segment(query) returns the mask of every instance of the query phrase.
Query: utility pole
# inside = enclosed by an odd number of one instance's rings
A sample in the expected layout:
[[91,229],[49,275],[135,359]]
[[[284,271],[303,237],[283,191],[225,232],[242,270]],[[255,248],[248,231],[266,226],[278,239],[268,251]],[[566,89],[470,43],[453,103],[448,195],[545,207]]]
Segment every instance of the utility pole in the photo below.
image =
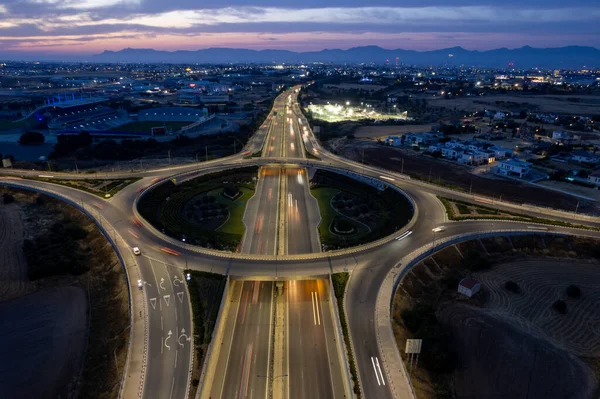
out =
[[578,199],[577,204],[575,209],[575,213],[579,212],[578,211],[578,210],[580,203]]
[[404,158],[401,158],[401,174],[403,174],[403,168],[404,162]]
[[472,191],[472,178],[471,178],[469,191],[469,195],[471,195]]
[[79,174],[79,172],[77,162],[76,155],[74,158],[76,173]]
[[208,157],[207,146],[205,146],[205,161],[208,161]]
[[432,168],[430,166],[429,176],[428,181],[430,184],[431,180],[431,176]]
[[140,160],[140,169],[143,170],[143,163],[141,157]]
[[168,150],[168,153],[169,165],[171,165],[171,150]]
[[362,172],[364,175],[364,146],[362,149]]

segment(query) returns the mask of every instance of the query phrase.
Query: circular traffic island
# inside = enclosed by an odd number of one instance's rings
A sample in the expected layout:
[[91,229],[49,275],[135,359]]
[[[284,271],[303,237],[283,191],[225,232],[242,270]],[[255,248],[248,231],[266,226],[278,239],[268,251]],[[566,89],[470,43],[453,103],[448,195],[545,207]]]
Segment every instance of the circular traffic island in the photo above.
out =
[[156,229],[173,238],[195,245],[219,250],[236,251],[244,234],[244,225],[242,221],[246,203],[254,193],[256,177],[258,172],[258,167],[248,167],[207,174],[181,182],[174,179],[163,182],[145,192],[138,202],[138,212]]
[[319,205],[321,221],[318,227],[322,249],[326,251],[350,247],[372,242],[393,234],[408,224],[414,215],[413,203],[401,190],[379,180],[343,170],[317,169],[314,173],[311,180],[311,193],[316,199]]

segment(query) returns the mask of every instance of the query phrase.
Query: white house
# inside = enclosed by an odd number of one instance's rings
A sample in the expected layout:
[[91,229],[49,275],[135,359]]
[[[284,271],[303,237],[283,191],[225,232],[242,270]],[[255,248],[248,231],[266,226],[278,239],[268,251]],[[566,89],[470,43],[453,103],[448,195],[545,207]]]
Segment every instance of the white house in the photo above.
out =
[[553,131],[552,135],[552,139],[555,140],[568,140],[569,138],[569,133],[567,132],[557,131]]
[[463,149],[463,151],[466,147],[464,144],[457,141],[452,140],[444,144],[448,148],[459,149]]
[[495,158],[498,160],[499,159],[503,159],[512,157],[513,153],[513,151],[512,150],[500,147],[495,146],[490,148],[491,151],[494,151]]
[[588,177],[588,182],[597,186],[600,186],[600,171],[598,171],[591,173]]
[[578,162],[592,164],[599,163],[600,159],[597,155],[586,151],[578,150],[574,150],[572,154],[571,160]]
[[458,293],[471,297],[481,289],[481,284],[476,280],[470,277],[466,277],[459,282],[458,289]]
[[529,173],[531,169],[532,165],[531,163],[522,161],[512,158],[507,160],[499,161],[498,164],[497,173],[505,176],[512,175],[523,177]]
[[462,163],[466,164],[475,165],[480,165],[488,163],[489,157],[487,153],[480,151],[466,151],[461,154],[458,160]]
[[402,137],[400,136],[389,136],[385,141],[386,144],[392,146],[400,146],[402,143]]
[[503,112],[496,112],[493,117],[496,120],[501,120],[506,118],[506,114]]
[[442,148],[441,151],[443,156],[449,159],[453,159],[453,160],[457,159],[460,154],[462,154],[462,151],[457,150],[453,148]]

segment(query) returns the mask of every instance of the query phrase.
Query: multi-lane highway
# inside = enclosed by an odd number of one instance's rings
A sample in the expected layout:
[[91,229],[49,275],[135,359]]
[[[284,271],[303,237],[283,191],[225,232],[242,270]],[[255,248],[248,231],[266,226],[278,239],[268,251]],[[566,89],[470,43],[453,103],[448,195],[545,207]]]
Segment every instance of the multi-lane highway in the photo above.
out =
[[[464,194],[409,180],[393,173],[359,165],[328,153],[319,146],[299,109],[291,92],[287,91],[275,100],[276,115],[272,114],[240,154],[217,161],[158,170],[132,173],[121,172],[113,176],[139,176],[143,179],[125,188],[108,202],[91,194],[44,182],[1,177],[2,181],[37,190],[47,190],[84,208],[100,221],[110,235],[115,236],[128,247],[139,246],[143,255],[136,257],[138,266],[128,267],[128,272],[138,274],[145,284],[140,291],[135,287],[136,279],[132,279],[132,296],[145,306],[134,308],[134,316],[147,317],[147,354],[132,353],[129,358],[131,374],[140,373],[142,389],[125,380],[124,397],[136,397],[187,398],[189,383],[191,315],[182,273],[184,267],[231,275],[270,279],[292,280],[342,271],[352,272],[346,297],[347,317],[362,388],[365,398],[393,398],[405,393],[402,381],[393,381],[396,387],[393,392],[376,336],[375,307],[381,284],[390,270],[402,271],[402,265],[394,269],[400,259],[414,250],[460,234],[496,231],[532,231],[527,224],[508,221],[448,222],[436,194],[462,198]],[[247,226],[241,254],[220,254],[216,252],[191,250],[187,245],[170,239],[133,219],[135,200],[140,190],[154,181],[185,172],[203,173],[237,165],[266,165],[271,165],[262,169],[254,200],[249,202],[244,220]],[[333,166],[381,179],[402,189],[414,201],[416,212],[409,236],[359,251],[341,251],[321,255],[316,232],[316,203],[312,205],[305,166],[308,161],[313,165]],[[229,315],[224,315],[227,334],[220,353],[222,384],[213,398],[266,397],[268,378],[275,378],[266,366],[271,349],[265,349],[264,337],[270,334],[274,293],[273,282],[233,281],[230,289],[233,301]],[[318,315],[323,323],[333,322],[327,304],[326,284],[312,280],[285,283],[284,292],[287,296],[289,340],[288,376],[290,396],[303,391],[309,397],[338,397],[335,375],[342,368],[331,354],[330,336],[326,324],[314,324]],[[600,221],[563,212],[549,211],[508,204],[495,204],[494,206],[533,215],[600,227]],[[585,235],[600,237],[599,232],[546,225],[544,233]],[[283,222],[284,252],[278,252],[278,231]],[[319,156],[321,160],[304,160],[303,141],[308,152]],[[267,159],[243,159],[260,150]],[[12,171],[13,177],[37,172]],[[432,227],[447,226],[443,232],[433,233]],[[174,249],[179,256],[165,253],[164,248]],[[262,212],[264,217],[257,225],[257,219]],[[94,177],[73,175],[72,178]],[[291,114],[285,107],[289,101]]]

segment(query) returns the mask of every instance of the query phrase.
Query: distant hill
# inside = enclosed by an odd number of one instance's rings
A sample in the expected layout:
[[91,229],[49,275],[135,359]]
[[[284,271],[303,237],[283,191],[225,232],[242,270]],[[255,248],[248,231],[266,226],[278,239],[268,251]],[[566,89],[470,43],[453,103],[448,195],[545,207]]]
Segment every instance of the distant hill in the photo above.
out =
[[[335,49],[307,52],[296,52],[284,50],[256,50],[229,48],[210,48],[193,51],[178,50],[173,52],[150,49],[140,49],[128,48],[118,51],[104,51],[101,55],[61,57],[63,61],[112,62],[184,63],[256,63],[260,64],[281,63],[321,62],[338,64],[343,63],[369,63],[384,64],[389,60],[390,65],[395,65],[397,56],[401,64],[440,66],[438,65],[460,65],[505,68],[511,63],[516,68],[567,68],[600,67],[600,50],[592,47],[578,46],[571,46],[556,48],[534,48],[527,46],[515,49],[503,48],[485,51],[473,51],[458,47],[429,51],[417,51],[400,49],[390,50],[375,46],[362,46],[345,50]],[[36,55],[29,53],[0,53],[0,59],[36,60]],[[49,54],[37,54],[37,60],[57,60],[57,56]]]
[[555,48],[534,48],[527,46],[515,49],[502,48],[488,51],[473,51],[458,47],[422,52],[400,49],[390,50],[375,46],[363,46],[346,50],[328,49],[312,52],[296,52],[284,50],[256,50],[225,48],[211,48],[194,51],[176,51],[172,52],[149,49],[135,49],[129,48],[118,51],[107,51],[91,57],[90,61],[103,62],[154,62],[177,63],[292,63],[307,62],[346,63],[369,63],[384,64],[388,61],[395,66],[396,56],[402,64],[427,65],[462,65],[505,68],[511,63],[517,68],[541,67],[546,68],[575,68],[600,66],[600,50],[592,47],[574,46]]

